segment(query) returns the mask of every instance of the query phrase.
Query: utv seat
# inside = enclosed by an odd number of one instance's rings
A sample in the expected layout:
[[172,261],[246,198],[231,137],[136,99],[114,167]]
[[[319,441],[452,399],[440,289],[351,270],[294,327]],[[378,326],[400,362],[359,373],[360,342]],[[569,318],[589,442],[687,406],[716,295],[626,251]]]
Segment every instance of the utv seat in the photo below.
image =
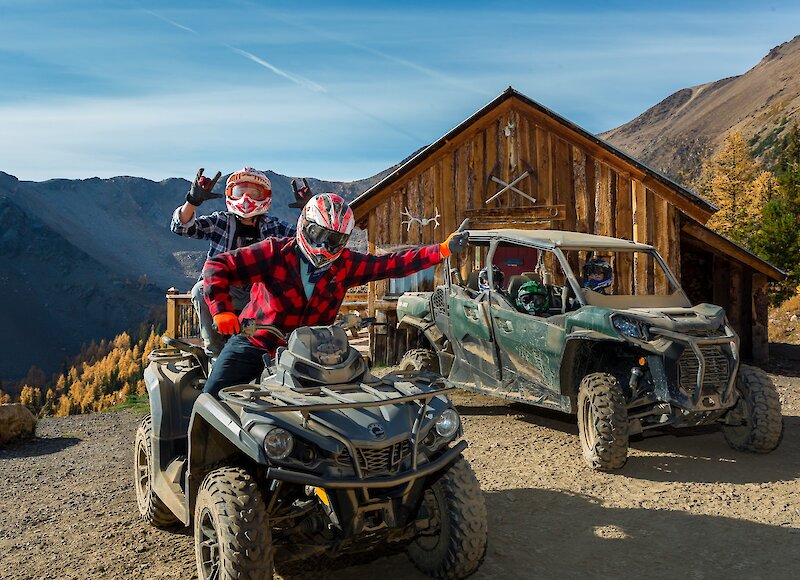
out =
[[467,284],[467,289],[472,291],[477,294],[478,290],[478,281],[480,272],[476,270],[469,273]]

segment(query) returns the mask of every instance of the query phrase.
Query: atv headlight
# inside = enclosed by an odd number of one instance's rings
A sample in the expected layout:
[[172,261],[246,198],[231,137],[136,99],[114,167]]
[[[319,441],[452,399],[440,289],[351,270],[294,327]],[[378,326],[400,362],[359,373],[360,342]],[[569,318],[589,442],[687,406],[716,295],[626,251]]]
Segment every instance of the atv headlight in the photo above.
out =
[[621,317],[616,316],[612,318],[612,323],[617,332],[624,336],[640,340],[646,340],[646,332],[641,322]]
[[294,448],[294,437],[290,432],[282,428],[273,428],[267,434],[264,441],[264,446],[267,456],[273,460],[282,460],[289,456]]
[[438,418],[435,424],[436,431],[441,437],[450,438],[455,435],[460,425],[460,418],[457,412],[454,409],[450,408],[444,411]]

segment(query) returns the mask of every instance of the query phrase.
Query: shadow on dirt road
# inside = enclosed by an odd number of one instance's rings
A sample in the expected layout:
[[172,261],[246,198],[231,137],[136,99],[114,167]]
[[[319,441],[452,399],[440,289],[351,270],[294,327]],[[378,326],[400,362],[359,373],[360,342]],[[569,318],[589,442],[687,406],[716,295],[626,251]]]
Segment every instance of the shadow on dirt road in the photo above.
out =
[[0,447],[0,460],[13,459],[19,459],[42,456],[60,452],[80,442],[80,438],[66,436],[68,437],[35,438],[18,441],[8,444],[4,447]]

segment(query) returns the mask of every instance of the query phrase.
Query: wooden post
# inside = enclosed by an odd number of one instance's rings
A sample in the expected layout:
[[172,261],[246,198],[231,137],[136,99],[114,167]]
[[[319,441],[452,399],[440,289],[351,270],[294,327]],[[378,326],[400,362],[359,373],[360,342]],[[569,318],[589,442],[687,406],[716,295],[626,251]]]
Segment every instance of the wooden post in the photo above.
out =
[[175,339],[178,335],[178,325],[179,321],[178,304],[175,298],[180,292],[175,287],[171,287],[166,291],[167,307],[167,321],[164,335]]
[[768,279],[764,274],[758,273],[752,273],[752,358],[755,363],[762,366],[768,364],[769,360],[768,312]]
[[[632,195],[632,187],[630,175],[619,173],[617,181],[617,192],[616,223],[615,228],[617,237],[629,240],[633,240],[633,218]],[[617,255],[617,272],[618,280],[617,287],[620,294],[626,295],[633,294],[633,258],[631,254],[622,253]]]
[[738,264],[730,262],[730,281],[728,291],[729,301],[726,310],[726,314],[731,324],[741,337],[745,329],[742,328],[742,312],[745,305],[750,308],[750,301],[744,302],[743,298],[744,290],[744,284],[742,267]]

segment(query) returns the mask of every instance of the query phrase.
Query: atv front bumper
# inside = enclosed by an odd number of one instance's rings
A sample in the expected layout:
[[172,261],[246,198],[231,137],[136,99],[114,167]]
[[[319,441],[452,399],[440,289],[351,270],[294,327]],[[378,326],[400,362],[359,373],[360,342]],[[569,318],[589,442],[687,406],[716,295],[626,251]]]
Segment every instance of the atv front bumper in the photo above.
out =
[[355,478],[341,479],[327,478],[279,467],[268,467],[267,472],[267,478],[295,484],[306,485],[328,489],[388,488],[390,488],[408,483],[436,473],[455,461],[468,446],[467,441],[460,441],[437,458],[431,462],[421,466],[416,469],[395,476],[365,479]]

